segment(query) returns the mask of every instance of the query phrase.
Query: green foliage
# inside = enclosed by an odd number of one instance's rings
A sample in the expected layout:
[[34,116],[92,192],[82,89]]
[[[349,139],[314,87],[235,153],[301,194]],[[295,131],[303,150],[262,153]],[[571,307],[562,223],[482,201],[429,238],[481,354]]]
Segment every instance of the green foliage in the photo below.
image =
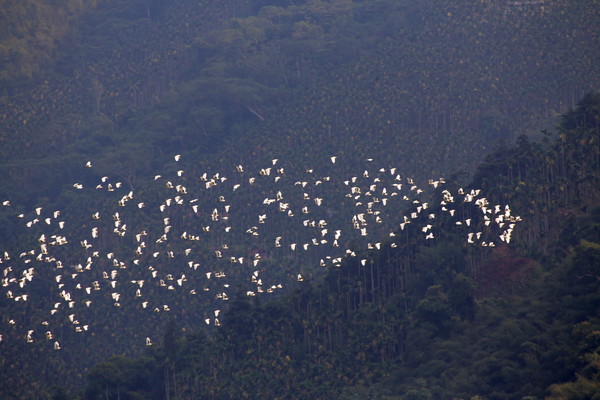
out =
[[[121,330],[121,315],[99,310],[108,339],[95,347],[83,342],[63,360],[108,360],[90,370],[86,398],[281,398],[379,398],[392,393],[398,398],[541,398],[549,385],[551,393],[588,393],[597,383],[595,336],[577,342],[598,300],[598,213],[588,213],[598,203],[598,94],[589,94],[562,121],[555,141],[539,144],[522,135],[510,146],[516,134],[535,128],[537,119],[574,106],[574,99],[598,84],[597,34],[598,8],[596,3],[557,1],[517,12],[497,2],[407,1],[204,1],[114,1],[88,2],[66,0],[44,4],[29,1],[7,2],[0,20],[2,99],[0,119],[1,192],[18,204],[33,205],[41,195],[75,215],[82,212],[63,188],[73,183],[73,168],[93,157],[100,176],[109,175],[144,193],[162,194],[142,183],[155,171],[163,171],[167,157],[186,148],[196,170],[273,156],[287,157],[296,167],[321,166],[332,152],[359,159],[369,156],[394,166],[401,159],[404,174],[425,177],[459,168],[470,172],[499,139],[502,143],[477,170],[473,182],[496,205],[506,200],[523,214],[526,226],[504,250],[491,254],[443,238],[424,246],[408,228],[398,249],[364,255],[369,261],[365,268],[349,260],[318,282],[269,304],[233,303],[223,313],[223,328],[213,335],[168,333],[163,347],[156,346],[143,358],[108,357],[123,352],[134,355],[133,343],[142,333]],[[45,354],[30,359],[17,347],[5,357],[9,397],[18,397],[28,378],[23,366],[39,367],[47,381],[60,374],[68,385],[82,378],[86,368],[70,375],[69,363]],[[7,232],[0,214],[2,244],[21,241],[25,232]],[[133,321],[162,333],[167,323],[159,318]],[[91,196],[86,200],[100,209],[107,206]],[[22,390],[43,391],[42,383]]]
[[454,278],[452,285],[448,291],[448,300],[449,304],[458,315],[463,319],[467,319],[472,320],[475,316],[476,309],[475,294],[475,282],[470,277],[460,274]]
[[[124,142],[136,141],[152,132],[151,152],[156,155],[166,148],[190,146],[212,153],[228,145],[223,138],[239,143],[236,152],[248,147],[248,137],[261,137],[250,144],[255,149],[268,142],[272,153],[285,154],[293,146],[306,149],[293,154],[310,154],[315,145],[341,147],[339,153],[353,154],[357,149],[383,160],[391,158],[388,148],[395,147],[405,164],[405,173],[417,176],[476,166],[480,156],[499,140],[510,140],[517,130],[530,129],[533,119],[557,110],[578,95],[562,88],[581,88],[595,73],[593,37],[588,34],[598,10],[592,6],[558,2],[546,8],[530,7],[516,19],[503,16],[510,9],[475,1],[464,4],[396,1],[354,2],[345,0],[301,2],[290,6],[267,1],[192,4],[188,1],[163,2],[132,0],[82,3],[73,16],[72,31],[62,35],[64,44],[56,50],[57,69],[50,69],[40,86],[7,96],[3,113],[3,157],[36,158],[50,142],[55,153],[74,151],[63,147],[75,133],[75,141],[85,140],[76,121],[92,127],[94,118],[102,116],[113,126],[98,126],[106,136],[118,135]],[[534,70],[547,81],[543,87],[528,75]],[[57,12],[76,7],[69,2],[60,2]],[[18,13],[22,5],[12,4],[7,10]],[[111,152],[109,147],[98,152],[98,158]],[[571,45],[574,34],[581,46]],[[7,69],[17,64],[8,61]]]
[[580,323],[574,326],[573,331],[574,338],[578,339],[581,368],[577,371],[575,381],[553,384],[548,389],[549,395],[545,398],[551,400],[599,399],[598,394],[600,391],[600,370],[599,366],[600,356],[600,338],[598,320],[594,318]]
[[[480,399],[520,399],[531,398],[572,399],[595,398],[598,386],[598,322],[596,314],[600,281],[596,275],[598,243],[583,239],[578,246],[571,246],[554,258],[543,257],[543,273],[519,277],[528,285],[496,290],[491,297],[478,293],[477,287],[492,275],[475,275],[462,266],[469,258],[450,240],[439,239],[435,245],[411,244],[418,247],[411,260],[420,272],[430,268],[447,277],[411,298],[401,289],[386,293],[376,276],[391,273],[398,262],[398,253],[372,261],[373,278],[369,278],[368,269],[348,261],[345,266],[330,271],[323,282],[305,285],[272,303],[252,304],[246,300],[235,301],[223,317],[223,325],[212,338],[181,337],[167,365],[161,349],[151,353],[155,371],[171,365],[163,386],[198,397],[212,395],[224,398],[278,398],[282,392],[289,398],[316,398],[430,399],[447,398]],[[114,359],[90,375],[89,393],[99,393],[99,381],[107,388],[130,387],[128,380],[112,376],[119,370],[124,371],[122,359]],[[564,219],[564,227],[575,237],[592,238],[598,214],[595,210],[579,216],[574,226],[573,219]],[[402,277],[410,281],[408,289],[431,282],[431,275],[419,274],[408,276]],[[506,246],[495,255],[505,263],[520,263]],[[527,204],[531,198],[529,193],[521,193],[512,198],[516,205]],[[490,181],[506,179],[499,174],[485,177]],[[368,293],[368,287],[377,287],[381,293]],[[563,232],[562,239],[551,245],[561,247],[565,236]],[[499,164],[504,165],[513,156],[505,156]],[[550,147],[543,152],[552,153],[554,148]],[[545,160],[545,153],[535,156]]]
[[415,311],[415,316],[418,321],[434,328],[433,335],[427,335],[430,337],[438,335],[447,335],[449,327],[450,317],[450,310],[448,306],[448,300],[446,295],[440,286],[432,286],[427,289],[424,299],[417,303]]
[[86,390],[84,398],[89,400],[96,399],[110,398],[114,396],[118,398],[134,400],[144,398],[148,399],[153,398],[157,395],[157,390],[161,387],[155,384],[159,382],[160,376],[152,359],[148,358],[141,358],[133,360],[120,356],[111,359],[104,363],[99,364],[90,370],[89,377],[89,385]]
[[9,91],[15,90],[21,82],[43,75],[43,70],[49,64],[58,44],[68,32],[70,26],[82,13],[93,9],[102,1],[90,0],[64,0],[48,2],[40,2],[24,0],[20,1],[7,0],[3,2],[0,14],[0,84],[0,95],[4,96]]

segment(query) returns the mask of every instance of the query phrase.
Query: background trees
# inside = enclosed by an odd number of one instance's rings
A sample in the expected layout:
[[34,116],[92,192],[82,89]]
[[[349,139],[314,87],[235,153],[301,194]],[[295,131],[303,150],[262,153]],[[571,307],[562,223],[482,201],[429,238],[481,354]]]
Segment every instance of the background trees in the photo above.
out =
[[[222,328],[212,337],[197,343],[192,335],[181,339],[173,364],[172,386],[178,379],[186,381],[189,395],[222,398],[252,398],[261,396],[299,398],[393,398],[404,399],[457,398],[514,399],[527,397],[561,399],[583,398],[594,394],[598,385],[597,357],[598,247],[598,191],[596,187],[585,204],[580,198],[547,206],[560,217],[542,233],[551,239],[542,255],[535,241],[527,244],[533,232],[539,233],[538,221],[525,219],[526,228],[519,235],[520,239],[490,251],[478,247],[477,267],[466,269],[468,251],[449,237],[438,239],[434,246],[410,240],[412,276],[398,267],[406,255],[404,250],[383,252],[364,266],[349,260],[340,268],[331,269],[323,281],[307,282],[275,301],[263,304],[238,301],[224,315]],[[596,140],[598,133],[594,111],[599,100],[591,101],[592,95],[579,103],[578,109],[564,116],[557,139],[528,158],[529,168],[542,167],[567,138],[581,140],[577,132],[588,132],[587,140]],[[506,147],[495,161],[489,160],[476,174],[492,193],[495,186],[514,179],[534,187],[547,181],[544,174],[524,173],[516,178],[507,166],[524,160],[516,147]],[[577,170],[587,158],[596,156],[596,149],[591,145],[582,151],[574,148],[562,155]],[[514,209],[528,206],[538,195],[536,191],[516,191],[510,194]],[[552,190],[566,182],[558,179],[543,190]],[[204,353],[203,358],[184,358],[197,351]],[[576,221],[566,211],[578,208]],[[153,357],[158,369],[164,363],[159,357]],[[586,170],[592,176],[598,176],[598,168]],[[578,186],[580,182],[573,180],[568,185]],[[92,374],[89,389],[96,380]]]
[[[491,202],[516,204],[527,223],[511,245],[482,253],[442,237],[424,247],[407,228],[396,248],[365,254],[367,265],[349,262],[317,283],[275,303],[231,305],[230,326],[216,335],[200,333],[171,340],[168,354],[150,351],[144,364],[121,358],[110,361],[91,375],[89,396],[107,396],[198,396],[242,398],[258,393],[271,399],[296,389],[299,397],[332,396],[345,386],[345,395],[377,393],[381,379],[395,394],[438,398],[445,393],[509,397],[531,392],[540,397],[544,386],[568,381],[580,366],[589,380],[596,374],[575,361],[570,327],[583,321],[595,299],[595,226],[598,178],[598,94],[589,94],[553,131],[558,112],[574,106],[583,93],[598,86],[597,2],[556,2],[515,8],[502,2],[406,1],[202,1],[57,1],[49,5],[24,1],[3,3],[1,28],[0,193],[25,207],[42,202],[78,215],[84,212],[64,189],[73,183],[76,168],[92,157],[99,168],[85,177],[90,183],[107,174],[130,188],[158,196],[163,193],[147,184],[155,172],[169,169],[167,161],[184,148],[189,154],[191,174],[271,157],[284,157],[299,171],[308,166],[323,167],[333,152],[347,161],[345,172],[364,165],[367,157],[401,168],[405,177],[428,178],[466,170],[452,185],[466,185],[473,171],[472,188],[483,188]],[[4,350],[10,397],[28,396],[19,392],[28,374],[20,367],[44,356],[43,376],[64,386],[83,381],[85,367],[69,375],[67,360],[106,360],[115,354],[139,355],[140,332],[119,327],[128,316],[99,309],[96,316],[108,321],[100,335],[118,348],[83,342],[79,348],[62,352],[63,360],[46,354],[29,357],[22,347]],[[555,347],[543,333],[557,316],[544,310],[550,305],[569,310],[554,332],[561,336]],[[0,209],[0,241],[4,246],[27,241],[24,231],[8,229]],[[554,370],[545,379],[538,371],[553,357],[566,361],[568,373]],[[123,371],[147,367],[158,374],[131,382]],[[537,322],[521,329],[508,311],[517,309]],[[563,299],[544,292],[537,280],[544,274]],[[531,390],[515,375],[523,367],[534,376]],[[282,267],[305,267],[315,260],[295,259]],[[477,371],[486,371],[484,388],[476,394]],[[151,317],[161,336],[169,321]],[[173,215],[179,225],[192,224],[185,215]],[[107,208],[101,200],[88,195],[86,202]],[[46,384],[39,382],[23,390],[42,391]],[[445,221],[448,237],[459,228]],[[563,278],[580,292],[558,285]],[[473,356],[464,361],[463,348],[471,348]],[[547,302],[539,303],[533,294],[546,294]],[[244,339],[230,343],[239,328]],[[540,125],[551,126],[544,135],[537,132]],[[190,311],[184,319],[200,324]],[[503,327],[497,335],[485,336],[496,327]],[[510,380],[522,385],[511,393]],[[578,258],[575,265],[565,255]]]

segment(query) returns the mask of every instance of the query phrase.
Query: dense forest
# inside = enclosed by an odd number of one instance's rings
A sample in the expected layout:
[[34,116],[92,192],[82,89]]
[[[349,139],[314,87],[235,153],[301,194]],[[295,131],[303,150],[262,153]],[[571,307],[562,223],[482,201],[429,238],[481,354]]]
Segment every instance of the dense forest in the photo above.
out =
[[[0,398],[163,399],[297,398],[301,399],[592,399],[600,390],[598,363],[600,232],[599,174],[600,74],[598,25],[600,10],[598,1],[487,1],[229,0],[225,1],[65,0],[44,2],[6,0],[0,4],[0,197],[0,258],[4,268],[0,332]],[[202,193],[203,177],[238,166],[263,172],[271,159],[281,179],[317,170],[332,183],[303,194],[330,200],[345,190],[343,180],[376,166],[428,183],[423,194],[383,209],[367,249],[359,230],[351,235],[347,252],[329,267],[319,266],[322,250],[302,256],[266,247],[276,230],[269,227],[259,239],[240,237],[229,252],[262,255],[260,273],[265,282],[283,282],[283,289],[255,296],[246,271],[227,266],[230,299],[182,296],[148,287],[146,294],[170,304],[172,311],[146,314],[132,300],[95,299],[95,308],[77,310],[77,315],[96,323],[89,332],[74,331],[70,320],[51,319],[61,349],[24,340],[30,325],[47,321],[45,303],[65,300],[44,282],[59,282],[60,266],[39,263],[27,301],[13,302],[9,279],[14,270],[26,276],[29,249],[40,247],[41,224],[26,228],[18,217],[42,206],[65,215],[65,237],[82,238],[92,229],[91,210],[110,213],[119,197],[99,195],[92,187],[108,177],[137,199],[163,199],[173,190],[153,184],[159,175],[181,177],[178,193],[199,192],[199,203],[212,210],[223,196],[242,211],[230,214],[251,227],[256,216],[249,199],[274,196],[273,185],[258,182],[251,191],[233,195],[212,188],[213,198]],[[461,199],[464,193],[480,192],[492,206],[508,204],[519,219],[511,240],[496,238],[496,246],[472,246],[465,226],[495,236],[488,216]],[[143,254],[136,240],[110,236],[113,227],[101,225],[97,249]],[[166,218],[181,238],[211,218],[172,209]],[[155,211],[138,211],[129,227],[158,235],[163,228],[150,222],[164,216]],[[341,203],[321,211],[331,226],[343,223],[352,207]],[[189,246],[193,253],[212,253],[225,239],[218,234]],[[424,203],[435,217],[435,239],[422,240],[430,217],[420,213]],[[293,233],[298,243],[311,239],[281,219],[276,228]],[[71,267],[84,262],[64,248],[55,252]],[[420,207],[411,224],[399,226],[401,215],[411,215],[411,206]],[[453,215],[446,211],[450,191],[460,198]],[[282,179],[281,192],[295,191],[295,184]],[[123,279],[133,279],[133,272],[121,266]],[[155,261],[169,267],[171,259],[158,257]],[[190,284],[200,280],[185,269]],[[221,326],[204,324],[207,315]],[[170,243],[169,252],[183,250]],[[94,168],[81,168],[91,159]]]
[[514,207],[525,211],[525,228],[517,234],[516,244],[476,251],[456,242],[452,224],[447,224],[445,236],[425,246],[412,233],[401,246],[370,254],[368,267],[348,260],[340,269],[331,269],[323,281],[309,283],[275,301],[263,304],[241,298],[231,303],[220,328],[209,338],[204,333],[183,334],[173,321],[160,344],[137,358],[115,357],[92,368],[83,398],[204,398],[227,399],[249,398],[430,399],[452,398],[509,399],[594,399],[600,386],[597,306],[600,300],[600,244],[599,171],[600,95],[587,95],[575,110],[562,117],[558,137],[547,143],[531,143],[523,135],[516,146],[496,150],[476,172],[473,184],[490,192],[490,199],[510,196]]
[[[470,172],[499,139],[510,141],[520,133],[537,132],[540,125],[552,126],[551,117],[573,105],[584,93],[598,87],[597,36],[598,7],[595,2],[553,2],[539,6],[520,7],[498,2],[309,1],[290,4],[264,1],[194,2],[183,0],[165,2],[139,1],[104,1],[72,22],[73,28],[63,35],[55,34],[52,62],[31,80],[13,89],[9,78],[3,85],[2,110],[2,183],[10,197],[27,201],[33,191],[54,200],[68,172],[90,153],[109,176],[121,175],[132,186],[138,184],[134,177],[164,165],[167,156],[189,147],[203,167],[219,162],[246,162],[258,155],[293,158],[308,164],[321,157],[317,148],[336,148],[336,152],[353,157],[361,153],[393,164],[402,159],[404,173],[427,178],[462,169]],[[7,71],[13,64],[6,62],[6,76],[27,74]]]

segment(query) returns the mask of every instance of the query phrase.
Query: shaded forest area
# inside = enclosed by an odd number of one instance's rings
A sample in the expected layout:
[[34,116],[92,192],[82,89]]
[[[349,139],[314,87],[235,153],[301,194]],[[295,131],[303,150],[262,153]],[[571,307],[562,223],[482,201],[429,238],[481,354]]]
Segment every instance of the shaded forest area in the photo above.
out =
[[[519,7],[502,1],[298,1],[240,0],[234,1],[68,0],[44,3],[3,1],[0,19],[0,196],[30,207],[40,202],[81,215],[67,189],[72,186],[77,168],[93,157],[97,169],[93,178],[108,175],[122,181],[131,190],[154,193],[147,183],[177,152],[188,151],[191,177],[216,165],[256,165],[256,160],[282,156],[301,168],[321,165],[332,153],[347,159],[375,158],[383,164],[401,165],[403,174],[423,179],[459,172],[449,183],[483,189],[491,202],[509,201],[527,223],[510,246],[474,251],[451,239],[457,227],[446,221],[447,235],[425,246],[408,230],[400,247],[369,255],[368,269],[351,262],[330,272],[324,282],[310,282],[277,302],[262,303],[240,300],[231,304],[218,333],[182,331],[183,320],[152,319],[164,341],[139,358],[138,335],[131,326],[119,330],[123,316],[113,318],[109,309],[96,312],[108,322],[104,330],[59,354],[16,346],[2,354],[2,397],[165,398],[356,398],[427,399],[480,396],[485,399],[588,398],[598,386],[597,356],[598,230],[598,95],[587,96],[574,111],[565,115],[555,133],[559,113],[573,107],[583,94],[599,87],[598,1],[555,1]],[[0,211],[0,241],[4,246],[27,241],[24,232],[12,232],[6,216]],[[118,353],[124,356],[89,367]],[[87,377],[86,391],[76,394]]]
[[455,240],[458,227],[449,223],[443,236],[430,245],[416,240],[416,231],[406,234],[406,242],[394,249],[387,244],[381,253],[365,254],[370,259],[366,267],[349,258],[342,267],[330,270],[323,282],[309,282],[276,301],[262,304],[241,298],[232,303],[223,319],[223,325],[211,338],[202,333],[182,334],[174,320],[160,344],[137,358],[115,357],[92,368],[83,399],[123,398],[234,399],[248,398],[341,399],[573,399],[594,398],[600,387],[599,351],[600,253],[600,94],[591,94],[561,120],[558,137],[537,143],[521,135],[517,145],[495,151],[476,172],[472,187],[482,187],[492,203],[510,198],[514,209],[524,210],[525,228],[517,232],[515,243],[490,249],[470,247]]
[[471,171],[499,140],[512,141],[520,132],[536,132],[558,112],[572,106],[586,92],[598,87],[598,37],[594,34],[600,9],[595,2],[553,2],[542,7],[511,7],[501,2],[311,1],[286,4],[265,1],[193,2],[182,0],[166,2],[138,1],[104,1],[72,23],[74,28],[64,35],[57,35],[54,62],[27,85],[4,89],[1,117],[2,182],[9,196],[26,202],[32,192],[54,200],[72,169],[92,153],[109,176],[120,176],[134,187],[148,171],[160,169],[167,157],[183,148],[192,148],[200,164],[244,162],[258,155],[283,156],[314,165],[323,156],[318,149],[332,148],[349,158],[362,153],[383,161],[402,160],[405,173],[424,178],[460,170]]
[[93,10],[102,1],[90,0],[60,0],[48,2],[42,2],[30,0],[17,1],[11,0],[3,0],[0,10],[0,95],[5,96],[10,92],[19,91],[33,79],[39,80],[45,74],[49,64],[51,65],[62,40],[68,34],[80,15]]

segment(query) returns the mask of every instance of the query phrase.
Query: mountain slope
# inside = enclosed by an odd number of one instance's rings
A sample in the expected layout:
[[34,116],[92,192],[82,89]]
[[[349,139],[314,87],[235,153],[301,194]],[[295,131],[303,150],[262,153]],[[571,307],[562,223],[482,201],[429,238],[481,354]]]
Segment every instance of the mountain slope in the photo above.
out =
[[[0,195],[24,212],[42,206],[88,222],[90,206],[108,213],[114,205],[91,190],[78,192],[72,184],[82,182],[88,190],[106,175],[140,197],[159,199],[167,192],[153,181],[154,174],[176,174],[172,156],[184,152],[185,174],[181,182],[198,189],[203,172],[228,170],[241,163],[250,171],[257,171],[274,158],[284,159],[289,177],[311,168],[327,172],[331,155],[339,155],[340,172],[331,179],[343,180],[371,166],[365,159],[372,158],[383,168],[398,167],[401,174],[422,179],[445,177],[457,170],[472,171],[499,140],[510,142],[518,133],[530,130],[573,103],[581,94],[598,86],[597,35],[593,35],[598,19],[597,2],[565,2],[515,8],[499,2],[377,2],[319,1],[286,3],[263,1],[178,1],[169,2],[107,1],[78,18],[73,33],[65,35],[52,68],[35,80],[13,87],[3,99],[0,156]],[[532,226],[523,242],[546,253],[560,224],[547,204],[557,198],[567,203],[593,198],[593,181],[584,175],[531,164],[542,149],[522,139],[518,142],[519,163],[503,152],[496,152],[475,182],[491,192],[497,204],[512,203],[511,193],[529,192],[534,200],[523,209]],[[126,314],[115,310],[112,306],[96,309],[94,317],[104,321],[101,331],[58,354],[43,350],[28,351],[19,346],[3,350],[12,389],[21,390],[35,368],[46,378],[27,390],[35,391],[51,382],[67,386],[81,382],[87,367],[114,354],[139,354],[146,335],[136,328],[153,326],[160,337],[169,318]],[[442,281],[436,270],[411,268],[416,257],[424,266],[467,263],[460,273],[474,273],[483,256],[478,253],[457,254],[450,243],[419,251],[407,235],[403,248],[407,255],[391,271],[425,277],[409,296],[398,301],[407,309],[413,309],[430,286]],[[369,278],[378,271],[374,262],[368,274],[364,272],[347,309],[407,288],[396,279]],[[22,226],[13,229],[13,220],[3,208],[0,235],[3,250],[38,247],[37,238]],[[341,341],[341,330],[320,326],[339,326],[324,310],[317,335],[329,352]],[[299,258],[271,263],[281,277],[314,261]],[[549,176],[553,192],[543,183],[531,185],[521,178],[527,174]],[[133,253],[136,246],[111,238],[103,246]],[[66,225],[71,237],[83,238],[92,227]],[[186,327],[204,324],[193,311],[183,309]],[[185,213],[172,214],[180,229],[196,225]],[[44,321],[42,310],[29,303],[23,314]],[[499,185],[485,183],[496,173],[511,177]],[[385,337],[392,355],[405,349]],[[334,278],[321,292],[328,293],[343,282]],[[63,336],[68,340],[79,341],[65,323]],[[139,225],[149,224],[153,215],[140,213]],[[213,243],[203,243],[193,250],[212,250]],[[242,212],[248,220],[256,217],[249,206]],[[95,167],[88,171],[82,166],[91,159]],[[366,335],[378,346],[383,339]],[[264,197],[275,194],[263,185]],[[54,271],[43,270],[51,283]],[[72,365],[82,366],[73,373],[67,373]],[[161,260],[160,266],[170,268],[169,260]],[[461,314],[469,315],[468,302]],[[330,300],[340,308],[342,300]],[[23,323],[17,332],[28,331]],[[447,250],[453,257],[439,256]],[[316,346],[311,338],[305,346]]]
[[[513,209],[525,209],[539,201],[535,194],[545,195],[547,211],[534,211],[552,222],[543,227],[527,212],[523,229],[516,229],[513,242],[492,249],[462,245],[451,232],[458,229],[453,223],[433,245],[408,240],[401,250],[388,247],[380,253],[365,254],[371,261],[367,267],[349,258],[341,268],[331,269],[323,282],[300,283],[295,291],[269,304],[252,304],[243,298],[231,304],[215,337],[208,338],[202,334],[177,336],[175,325],[161,345],[135,361],[116,357],[93,368],[84,398],[91,399],[115,395],[120,381],[121,396],[189,397],[230,398],[340,398],[434,399],[467,398],[504,399],[541,398],[548,393],[552,399],[581,398],[592,395],[598,384],[597,353],[598,304],[599,204],[598,184],[588,185],[599,180],[600,94],[586,96],[573,111],[563,117],[558,137],[546,146],[530,143],[534,154],[525,160],[514,147],[497,151],[479,171],[477,178],[492,193],[508,181],[519,186],[512,192],[498,191],[490,196],[511,196]],[[127,367],[147,372],[139,381],[126,378]],[[550,181],[536,168],[549,168],[556,178]],[[507,166],[522,164],[521,176],[514,176]],[[566,192],[579,195],[563,199],[555,194]],[[548,245],[540,249],[539,240],[550,237]],[[521,186],[538,188],[532,192],[517,189]],[[117,372],[109,376],[107,368]]]

